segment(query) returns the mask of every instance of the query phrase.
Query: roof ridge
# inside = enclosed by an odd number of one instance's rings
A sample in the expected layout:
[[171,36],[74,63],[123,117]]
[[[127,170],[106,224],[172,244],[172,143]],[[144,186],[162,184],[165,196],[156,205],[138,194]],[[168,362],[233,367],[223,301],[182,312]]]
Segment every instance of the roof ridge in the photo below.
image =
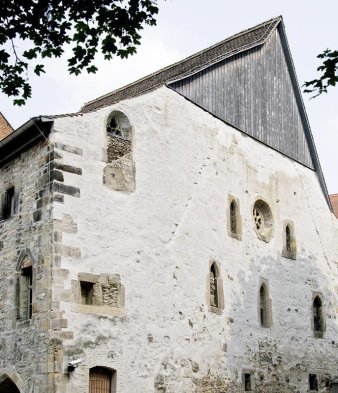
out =
[[[179,61],[169,65],[146,76],[103,95],[85,103],[80,110],[80,112],[88,106],[94,103],[102,100],[112,95],[134,86],[160,74],[173,68],[181,64],[185,64],[190,61],[228,42],[235,40],[244,35],[268,25],[278,25],[280,21],[282,21],[282,16],[277,16],[279,17],[272,18],[259,24],[244,30],[229,37],[221,41],[195,53]],[[244,45],[231,51],[218,56],[212,60],[212,62],[205,65],[205,67],[209,67],[212,64],[214,64],[226,57],[230,57],[235,54],[245,49],[249,49],[256,46],[260,41],[263,45],[270,35],[269,33],[265,38],[264,35],[271,32],[269,28],[264,34],[253,43],[249,45]],[[197,66],[188,72],[189,75],[197,69],[202,70],[201,66]],[[158,84],[160,85],[170,81],[170,79],[174,80],[179,78],[170,78],[166,81]],[[182,76],[188,73],[184,73]]]

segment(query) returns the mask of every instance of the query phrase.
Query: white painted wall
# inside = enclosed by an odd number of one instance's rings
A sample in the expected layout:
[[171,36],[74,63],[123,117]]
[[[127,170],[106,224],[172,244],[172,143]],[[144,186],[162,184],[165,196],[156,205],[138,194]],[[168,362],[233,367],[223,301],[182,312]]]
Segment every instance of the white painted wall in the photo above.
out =
[[[65,289],[70,289],[70,279],[77,279],[78,272],[106,273],[119,274],[126,289],[125,317],[100,317],[90,314],[73,313],[69,302],[60,302],[68,323],[67,330],[74,331],[74,340],[64,342],[65,350],[83,348],[82,363],[71,376],[66,392],[88,392],[88,369],[96,365],[111,367],[118,371],[118,393],[153,392],[155,375],[165,375],[166,392],[185,393],[195,391],[193,380],[215,376],[232,383],[233,392],[241,391],[242,369],[253,369],[256,384],[264,382],[275,392],[287,392],[287,386],[307,392],[309,373],[336,375],[337,351],[336,293],[337,289],[337,223],[327,206],[315,173],[214,118],[169,89],[163,87],[153,92],[82,116],[57,118],[51,140],[83,148],[83,156],[78,156],[62,151],[63,163],[81,167],[83,176],[65,173],[65,184],[81,188],[81,199],[65,195],[65,204],[54,204],[54,218],[60,219],[68,213],[78,225],[78,234],[63,234],[63,244],[81,248],[81,260],[63,257],[61,267],[70,271],[69,279],[64,282]],[[134,159],[136,167],[136,190],[131,194],[109,190],[102,183],[104,163],[102,159],[105,142],[105,120],[112,110],[121,110],[128,116],[134,131]],[[208,312],[206,301],[206,280],[210,258],[215,258],[220,265],[224,285],[225,307],[222,316]],[[251,212],[256,196],[261,196],[269,203],[274,215],[274,235],[269,244],[259,240],[254,230]],[[227,229],[228,192],[238,198],[243,222],[243,237],[241,241],[229,237]],[[257,300],[261,278],[268,280],[272,307],[272,328],[259,327]],[[313,291],[322,292],[327,327],[324,339],[314,339],[311,327]],[[294,221],[297,243],[297,261],[281,258],[283,220]],[[199,363],[199,372],[192,372],[191,362]],[[210,384],[203,392],[216,392]],[[153,342],[149,342],[148,335],[153,336]]]

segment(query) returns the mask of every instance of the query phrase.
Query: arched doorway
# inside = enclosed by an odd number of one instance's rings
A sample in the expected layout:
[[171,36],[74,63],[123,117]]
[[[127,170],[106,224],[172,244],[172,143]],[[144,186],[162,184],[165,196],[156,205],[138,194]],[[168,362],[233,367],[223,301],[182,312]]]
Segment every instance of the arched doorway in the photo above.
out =
[[1,384],[0,382],[0,392],[3,393],[20,393],[20,392],[16,385],[14,384],[10,378],[6,378]]

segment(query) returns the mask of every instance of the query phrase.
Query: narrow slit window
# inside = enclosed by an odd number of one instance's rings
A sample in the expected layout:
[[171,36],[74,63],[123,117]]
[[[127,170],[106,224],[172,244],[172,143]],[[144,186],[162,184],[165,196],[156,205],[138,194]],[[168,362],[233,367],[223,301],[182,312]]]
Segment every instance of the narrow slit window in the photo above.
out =
[[291,231],[289,225],[287,225],[285,231],[287,232],[285,233],[286,239],[286,251],[289,253],[293,252],[292,251],[291,242]]
[[259,306],[260,322],[261,326],[266,327],[270,326],[269,325],[269,305],[268,294],[266,286],[263,283],[260,288],[259,297]]
[[230,225],[231,233],[233,234],[237,234],[237,226],[236,209],[236,205],[234,201],[232,201],[230,205]]
[[210,305],[214,307],[218,307],[219,305],[218,298],[217,279],[217,273],[215,263],[213,263],[210,268]]
[[313,322],[314,332],[319,332],[319,333],[323,332],[323,323],[322,306],[322,302],[319,296],[316,296],[313,303]]
[[30,319],[32,318],[33,292],[33,275],[32,266],[29,266],[22,269],[22,276],[23,280],[22,285],[22,295],[21,293],[23,308],[23,315],[26,319]]

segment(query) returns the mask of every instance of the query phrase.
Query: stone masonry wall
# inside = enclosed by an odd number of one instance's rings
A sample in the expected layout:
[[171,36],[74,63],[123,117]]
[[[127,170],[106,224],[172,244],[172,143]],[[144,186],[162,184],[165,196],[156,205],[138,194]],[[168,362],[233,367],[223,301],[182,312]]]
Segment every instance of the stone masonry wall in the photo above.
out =
[[[58,292],[57,299],[62,317],[54,336],[62,341],[63,371],[70,359],[81,359],[79,366],[69,375],[64,371],[58,376],[56,392],[87,393],[90,367],[101,366],[117,370],[117,392],[198,393],[244,392],[243,375],[248,372],[252,377],[253,391],[263,393],[306,393],[309,388],[309,374],[317,374],[321,393],[329,392],[329,386],[337,371],[337,223],[327,206],[315,173],[214,118],[164,86],[151,93],[82,116],[57,118],[51,140],[55,146],[69,146],[62,150],[62,164],[81,168],[81,176],[63,171],[64,187],[71,187],[75,195],[66,195],[54,205],[54,227],[60,266],[54,282]],[[133,193],[106,188],[102,179],[106,163],[101,154],[106,144],[106,120],[111,111],[121,111],[128,117],[134,133],[133,158],[135,165],[135,188]],[[71,284],[84,274],[119,276],[125,288],[125,305],[100,312],[92,306],[75,304]],[[217,262],[224,293],[224,310],[219,314],[209,311],[207,300],[209,266],[212,259]],[[271,240],[265,242],[257,236],[252,215],[253,206],[258,197],[267,202],[271,208],[273,226]],[[323,338],[315,338],[312,326],[312,302],[315,293],[321,294],[326,327]],[[267,283],[271,305],[271,327],[261,327],[259,320],[259,289],[262,282]],[[229,197],[237,199],[242,228],[241,237],[228,236]],[[283,227],[292,221],[297,249],[296,260],[283,257]]]
[[[0,379],[5,375],[11,376],[15,382],[19,381],[22,393],[35,393],[52,392],[55,349],[49,339],[51,300],[51,293],[50,289],[52,256],[52,229],[51,225],[52,199],[50,185],[52,152],[45,142],[40,142],[4,166],[0,170],[0,192],[4,193],[8,188],[14,186],[18,199],[14,215],[9,219],[0,221],[0,328],[1,335],[0,348]],[[19,264],[20,258],[26,254],[33,264],[33,306],[31,319],[19,314],[17,310],[17,291],[16,286],[21,274]]]

